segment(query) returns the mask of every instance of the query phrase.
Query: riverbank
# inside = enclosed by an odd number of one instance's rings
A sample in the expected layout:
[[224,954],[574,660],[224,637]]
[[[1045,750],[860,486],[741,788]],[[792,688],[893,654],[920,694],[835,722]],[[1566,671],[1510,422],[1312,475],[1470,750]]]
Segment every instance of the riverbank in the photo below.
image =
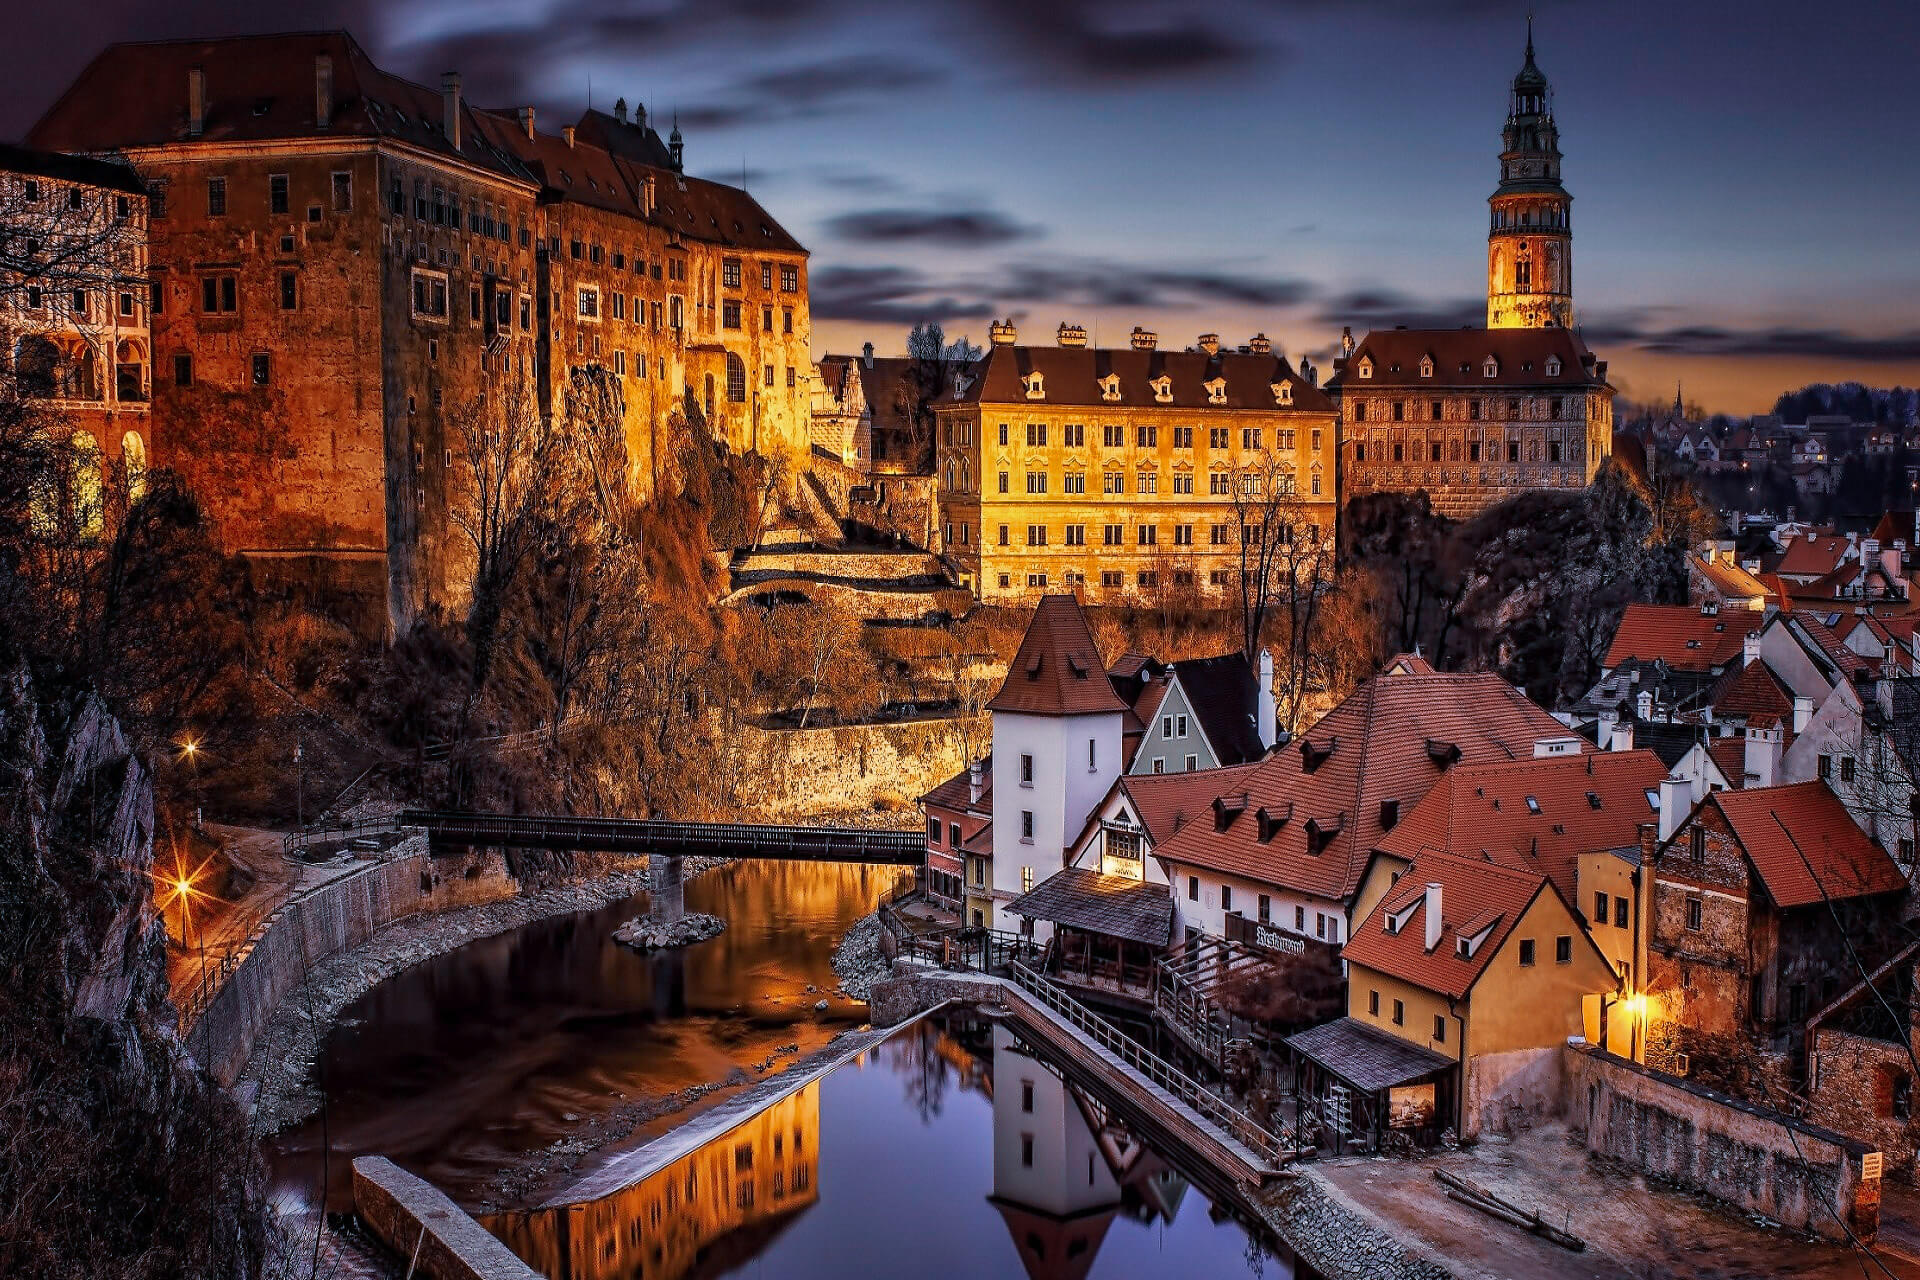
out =
[[[584,881],[536,889],[485,905],[405,918],[386,927],[363,945],[315,965],[298,989],[282,1001],[256,1039],[246,1067],[236,1087],[243,1099],[252,1094],[251,1119],[255,1135],[264,1138],[303,1121],[320,1110],[321,1094],[313,1082],[314,1068],[328,1035],[343,1010],[384,981],[413,966],[471,942],[501,934],[541,919],[603,907],[647,890],[650,874],[644,857],[630,867]],[[727,862],[723,858],[688,858],[685,868],[688,881]]]

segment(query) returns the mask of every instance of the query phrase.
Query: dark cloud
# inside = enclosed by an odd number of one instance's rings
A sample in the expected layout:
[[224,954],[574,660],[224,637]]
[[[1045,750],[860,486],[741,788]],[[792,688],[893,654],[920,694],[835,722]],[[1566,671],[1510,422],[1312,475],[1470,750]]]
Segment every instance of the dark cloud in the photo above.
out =
[[1242,24],[1230,34],[1210,24],[1197,7],[1182,6],[1175,14],[1085,0],[1059,0],[1047,5],[1034,5],[1028,0],[986,0],[982,17],[968,28],[992,41],[1001,53],[1075,81],[1122,82],[1189,76],[1240,70],[1277,51],[1273,46],[1247,33],[1251,28]]
[[1036,237],[1040,229],[1016,221],[993,210],[958,208],[945,210],[886,209],[848,213],[828,220],[827,229],[840,239],[857,242],[894,243],[915,242],[971,249]]
[[749,75],[706,102],[677,109],[680,122],[689,127],[716,130],[745,127],[800,118],[813,118],[872,106],[876,97],[928,87],[945,81],[947,73],[941,68],[892,56],[868,54],[786,66]]
[[988,318],[995,313],[990,303],[974,298],[961,298],[944,294],[917,269],[897,266],[833,267],[813,271],[810,280],[810,311],[815,320],[841,320],[867,324],[909,326],[928,320],[951,321]]
[[1414,328],[1449,328],[1484,325],[1486,317],[1485,297],[1460,298],[1448,300],[1420,299],[1389,289],[1368,287],[1357,289],[1326,299],[1315,317],[1315,323],[1329,326],[1350,325],[1357,330],[1398,325]]
[[1920,361],[1920,331],[1874,338],[1838,330],[1783,327],[1754,330],[1738,330],[1707,326],[1689,326],[1637,334],[1628,339],[1645,350],[1666,354],[1692,356],[1829,359],[1862,362],[1897,362]]
[[878,195],[898,193],[906,189],[904,183],[893,175],[867,170],[844,168],[836,168],[818,171],[814,176],[816,182],[826,188],[852,193]]

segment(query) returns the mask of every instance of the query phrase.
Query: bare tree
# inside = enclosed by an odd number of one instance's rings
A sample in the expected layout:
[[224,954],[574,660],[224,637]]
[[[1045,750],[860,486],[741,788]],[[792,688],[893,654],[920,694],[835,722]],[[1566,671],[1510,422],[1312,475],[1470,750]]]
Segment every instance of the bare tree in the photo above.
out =
[[929,321],[916,325],[908,335],[907,352],[911,363],[894,390],[893,418],[905,435],[911,457],[921,469],[931,471],[935,421],[932,405],[950,384],[954,372],[979,360],[983,352],[964,336],[948,341],[940,323]]
[[1313,601],[1331,569],[1332,555],[1323,542],[1330,532],[1318,529],[1309,518],[1312,511],[1297,493],[1293,467],[1265,449],[1230,472],[1231,507],[1237,541],[1239,615],[1242,635],[1242,654],[1250,665],[1256,663],[1269,616],[1277,602],[1277,593],[1284,589],[1293,608],[1289,623],[1303,634],[1310,629]]
[[459,733],[464,739],[472,713],[491,672],[508,599],[525,564],[539,542],[560,491],[567,458],[563,434],[550,417],[539,410],[527,380],[521,376],[498,397],[481,396],[453,415],[453,425],[464,455],[464,493],[450,505],[451,518],[469,540],[474,557],[466,631],[472,651],[472,682],[461,711]]

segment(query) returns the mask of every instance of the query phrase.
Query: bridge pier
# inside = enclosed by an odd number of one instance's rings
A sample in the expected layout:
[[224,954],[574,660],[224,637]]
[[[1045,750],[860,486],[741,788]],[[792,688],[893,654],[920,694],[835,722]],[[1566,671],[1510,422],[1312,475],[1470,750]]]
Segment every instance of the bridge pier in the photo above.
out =
[[684,857],[677,855],[649,854],[651,883],[649,921],[670,925],[678,922],[685,917],[684,877]]

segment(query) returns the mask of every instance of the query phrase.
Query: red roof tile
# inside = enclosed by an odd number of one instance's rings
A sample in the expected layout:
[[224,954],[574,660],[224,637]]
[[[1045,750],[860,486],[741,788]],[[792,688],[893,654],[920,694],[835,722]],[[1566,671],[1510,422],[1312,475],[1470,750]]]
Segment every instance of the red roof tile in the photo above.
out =
[[[1417,858],[1395,887],[1354,930],[1342,953],[1344,959],[1452,998],[1465,997],[1540,893],[1553,893],[1544,875],[1477,859],[1430,852]],[[1426,948],[1425,885],[1440,884],[1442,928],[1435,948]],[[1459,939],[1491,924],[1491,931],[1469,957],[1459,954]],[[1387,932],[1387,915],[1418,902],[1396,932]]]
[[1647,797],[1667,774],[1666,765],[1650,750],[1635,750],[1454,767],[1433,787],[1407,817],[1377,843],[1379,852],[1411,860],[1430,849],[1483,858],[1547,875],[1566,898],[1574,898],[1576,858],[1583,853],[1637,845],[1640,826],[1658,819]]
[[924,807],[936,807],[963,813],[970,811],[990,815],[992,811],[992,757],[990,753],[982,758],[982,780],[981,793],[977,801],[971,798],[971,769],[963,769],[923,795],[920,800]]
[[1715,684],[1708,701],[1717,717],[1748,718],[1765,715],[1790,718],[1793,708],[1793,697],[1763,661],[1754,661],[1730,670]]
[[1117,694],[1101,660],[1081,605],[1073,595],[1057,594],[1042,597],[1000,690],[987,705],[989,711],[1044,715],[1067,715],[1130,711],[1129,705]]
[[1905,890],[1908,881],[1890,856],[1853,823],[1840,799],[1823,782],[1813,781],[1782,786],[1715,793],[1710,798],[1717,804],[1775,903],[1783,907],[1809,906],[1830,899],[1846,899]]
[[[1601,378],[1586,371],[1582,360],[1592,354],[1575,331],[1562,328],[1524,329],[1390,329],[1370,331],[1329,381],[1329,386],[1356,391],[1379,387],[1470,388],[1498,393],[1518,387],[1578,389],[1606,385]],[[1486,378],[1482,366],[1489,355],[1497,359],[1497,376]],[[1433,377],[1421,376],[1422,357],[1432,358]],[[1549,360],[1557,356],[1561,366],[1557,374],[1547,373]],[[1372,378],[1360,378],[1362,361],[1372,364]]]
[[[1222,351],[1214,357],[1202,351],[1182,351],[995,345],[968,372],[972,379],[962,396],[971,403],[1028,404],[1025,378],[1034,373],[1042,375],[1043,403],[1097,408],[1154,407],[1250,409],[1331,415],[1335,409],[1324,391],[1302,378],[1284,356]],[[1107,399],[1101,382],[1109,376],[1117,377],[1118,400]],[[1291,404],[1278,404],[1274,385],[1291,383]],[[1151,384],[1166,376],[1169,400],[1159,401]],[[1206,383],[1222,380],[1224,400],[1211,400]]]
[[1730,788],[1741,789],[1745,784],[1745,736],[1713,737],[1707,744],[1708,755],[1721,772]]
[[1223,768],[1172,774],[1126,775],[1117,784],[1131,801],[1138,818],[1156,849],[1197,817],[1212,822],[1212,801],[1218,794],[1244,785],[1248,776],[1259,766],[1256,762]]
[[[1220,831],[1216,822],[1191,823],[1155,852],[1174,861],[1256,879],[1328,899],[1342,899],[1352,894],[1372,850],[1384,834],[1382,801],[1394,801],[1403,813],[1416,805],[1450,765],[1530,759],[1537,739],[1569,736],[1565,727],[1500,678],[1488,673],[1381,674],[1369,680],[1297,740],[1259,763],[1229,793],[1248,797],[1246,807]],[[1261,840],[1261,809],[1268,811],[1267,839]]]
[[1835,535],[1809,535],[1792,539],[1772,571],[1783,576],[1817,578],[1830,572],[1839,565],[1842,556],[1849,546],[1848,538]]
[[1602,665],[1609,670],[1634,657],[1648,662],[1659,658],[1676,671],[1712,671],[1741,656],[1745,636],[1760,629],[1765,619],[1760,614],[1743,611],[1707,613],[1690,606],[1665,606],[1637,603],[1628,605]]

